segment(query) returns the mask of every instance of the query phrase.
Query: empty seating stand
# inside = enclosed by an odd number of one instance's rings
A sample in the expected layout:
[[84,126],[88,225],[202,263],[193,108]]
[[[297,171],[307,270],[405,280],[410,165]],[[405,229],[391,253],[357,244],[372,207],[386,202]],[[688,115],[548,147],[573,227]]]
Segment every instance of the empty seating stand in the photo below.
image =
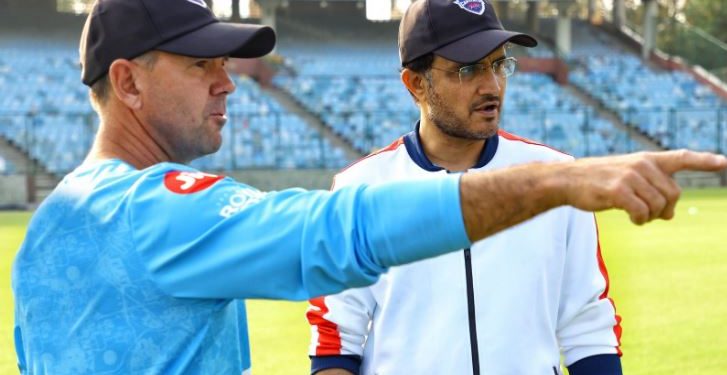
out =
[[[87,88],[80,83],[80,72],[75,42],[64,40],[48,40],[43,37],[3,36],[0,40],[0,84],[3,94],[0,98],[0,136],[17,146],[52,173],[65,174],[82,162],[90,147],[99,122],[89,103]],[[253,81],[242,77],[233,77],[238,87],[236,91],[229,99],[228,109],[230,120],[224,130],[225,135],[222,149],[217,153],[193,162],[197,167],[216,170],[227,170],[240,168],[340,168],[348,163],[342,150],[332,146],[329,141],[295,115],[287,112]]]
[[[411,130],[419,115],[418,109],[399,79],[399,63],[394,35],[389,39],[336,40],[319,43],[293,33],[285,34],[283,27],[280,51],[287,59],[288,68],[294,74],[280,75],[274,79],[275,84],[291,93],[303,106],[320,117],[331,129],[345,139],[359,152],[366,153],[386,145],[398,136]],[[502,127],[519,135],[543,142],[576,156],[597,155],[625,152],[635,147],[627,133],[616,128],[554,82],[550,77],[541,74],[517,73],[508,82],[503,116]],[[550,55],[541,50],[538,55]]]
[[648,66],[632,53],[615,47],[619,44],[587,25],[577,24],[575,35],[570,81],[618,115],[623,122],[644,133],[666,148],[688,148],[709,151],[725,151],[727,132],[727,102],[718,97],[706,86],[701,84],[688,74],[678,71],[661,71]]

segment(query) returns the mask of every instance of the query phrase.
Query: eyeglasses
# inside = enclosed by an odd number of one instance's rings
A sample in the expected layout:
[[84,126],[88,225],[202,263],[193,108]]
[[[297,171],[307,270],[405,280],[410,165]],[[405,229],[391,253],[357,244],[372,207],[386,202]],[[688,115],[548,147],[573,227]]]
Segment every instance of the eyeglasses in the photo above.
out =
[[503,58],[492,62],[489,67],[485,64],[474,64],[461,67],[457,70],[448,70],[435,67],[431,68],[437,70],[452,73],[457,73],[461,84],[469,83],[473,81],[477,78],[483,76],[490,66],[495,73],[497,78],[506,78],[511,76],[515,72],[517,65],[517,60],[513,57],[509,57],[507,58]]

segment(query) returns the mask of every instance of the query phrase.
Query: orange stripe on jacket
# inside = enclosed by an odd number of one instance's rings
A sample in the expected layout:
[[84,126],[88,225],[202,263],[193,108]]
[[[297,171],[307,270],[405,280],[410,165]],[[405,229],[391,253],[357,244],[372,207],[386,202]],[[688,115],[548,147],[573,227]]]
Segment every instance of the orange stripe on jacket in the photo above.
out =
[[[402,136],[395,141],[389,145],[355,161],[350,164],[337,173],[336,176],[344,172],[348,169],[362,161],[379,154],[385,152],[396,150],[400,146],[404,144],[404,137]],[[335,175],[334,180],[330,189],[330,190],[334,190],[335,186]]]
[[608,295],[610,284],[608,273],[601,253],[600,236],[597,222],[594,214],[594,221],[596,221],[597,247],[597,256],[599,268],[600,271],[605,280],[606,284],[603,293],[599,297],[599,299],[607,298],[613,307],[614,309],[616,323],[613,328],[614,333],[616,337],[618,344],[616,348],[618,356],[622,356],[622,352],[620,348],[621,344],[621,340],[622,330],[621,324],[622,318],[616,312],[616,308],[613,299],[609,298]]
[[306,316],[310,324],[316,326],[318,333],[318,342],[316,346],[316,356],[337,355],[341,355],[341,339],[337,324],[329,321],[323,317],[329,310],[325,303],[324,297],[318,297],[310,300],[310,304],[318,308],[320,310],[310,309],[307,311]]
[[569,154],[557,149],[547,145],[522,137],[512,134],[500,129],[498,131],[498,135],[506,139],[514,141],[518,141],[529,144],[534,145],[545,147],[561,154],[573,156]]
[[[329,321],[323,317],[329,310],[325,303],[325,297],[318,297],[310,300],[310,304],[318,308],[320,310],[309,309],[306,314],[309,323],[317,328],[318,334],[318,341],[316,347],[316,355],[340,355],[342,346],[340,334],[337,324]],[[341,170],[337,175],[344,172],[349,168],[366,159],[381,153],[395,150],[400,146],[404,144],[404,138],[402,136],[389,145],[353,162]],[[330,189],[334,191],[335,185],[335,177]]]

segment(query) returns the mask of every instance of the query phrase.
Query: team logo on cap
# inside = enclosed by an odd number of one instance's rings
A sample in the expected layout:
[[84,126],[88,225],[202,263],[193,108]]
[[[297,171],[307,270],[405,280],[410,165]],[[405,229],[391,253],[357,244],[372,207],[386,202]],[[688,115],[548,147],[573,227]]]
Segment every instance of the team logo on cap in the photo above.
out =
[[464,10],[474,14],[481,15],[484,13],[486,6],[484,0],[455,0],[454,3]]
[[205,8],[207,8],[207,5],[204,0],[186,0],[189,2],[202,7]]

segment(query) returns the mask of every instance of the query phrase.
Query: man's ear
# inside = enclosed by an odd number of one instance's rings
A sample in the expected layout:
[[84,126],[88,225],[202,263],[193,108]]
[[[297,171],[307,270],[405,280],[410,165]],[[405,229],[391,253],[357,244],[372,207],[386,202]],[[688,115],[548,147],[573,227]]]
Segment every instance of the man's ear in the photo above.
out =
[[142,101],[139,89],[140,69],[134,62],[123,59],[117,59],[111,65],[109,71],[109,82],[112,88],[114,95],[123,103],[128,107],[135,110],[141,109],[142,105]]
[[423,75],[406,68],[404,68],[401,73],[400,77],[402,82],[405,86],[415,98],[418,103],[424,100],[426,91],[425,84],[425,79]]

